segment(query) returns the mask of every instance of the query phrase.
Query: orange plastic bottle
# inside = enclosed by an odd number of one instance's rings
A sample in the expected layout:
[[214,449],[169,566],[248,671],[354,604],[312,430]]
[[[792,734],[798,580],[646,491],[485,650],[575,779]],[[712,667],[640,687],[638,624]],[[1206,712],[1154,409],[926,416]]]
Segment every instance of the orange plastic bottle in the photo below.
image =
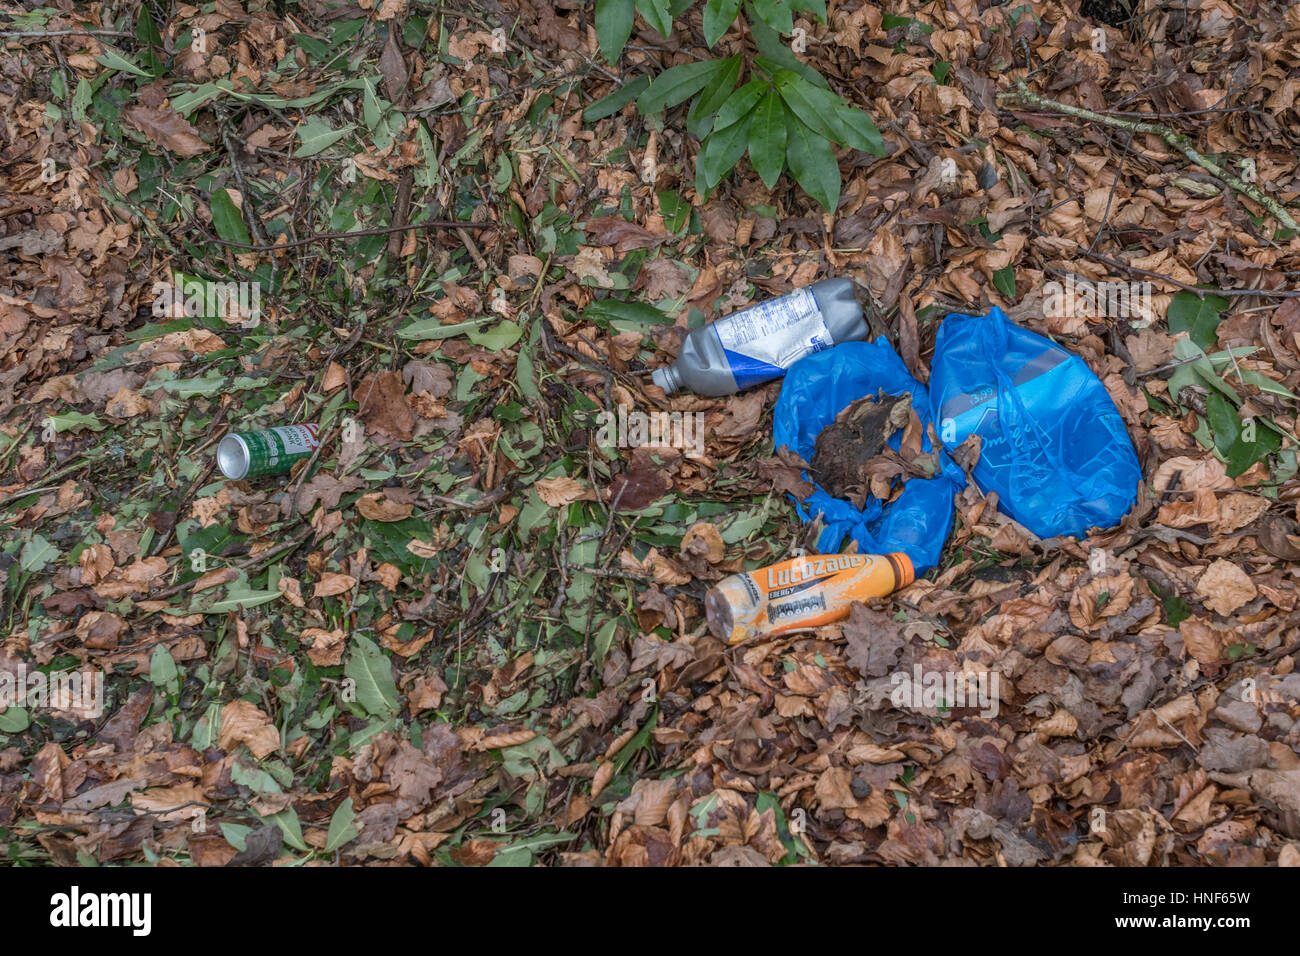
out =
[[773,636],[812,629],[846,619],[852,602],[884,596],[912,582],[915,570],[907,555],[897,552],[884,555],[840,554],[801,557],[750,572],[733,575],[720,581],[705,597],[706,618],[712,635],[733,645],[755,636]]

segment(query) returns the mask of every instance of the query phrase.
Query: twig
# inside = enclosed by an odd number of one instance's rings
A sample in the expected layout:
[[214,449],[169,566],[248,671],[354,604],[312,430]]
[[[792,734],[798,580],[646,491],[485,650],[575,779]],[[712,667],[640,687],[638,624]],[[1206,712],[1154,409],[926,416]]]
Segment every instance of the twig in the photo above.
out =
[[484,495],[474,501],[466,502],[449,497],[433,493],[425,493],[422,497],[444,505],[444,509],[426,509],[421,513],[427,516],[434,513],[438,510],[456,510],[472,512],[487,510],[509,495],[510,490],[506,485]]
[[1017,99],[1043,110],[1062,113],[1077,118],[1133,132],[1158,136],[1168,145],[1182,153],[1187,159],[1203,168],[1237,192],[1248,197],[1266,208],[1282,226],[1299,233],[1300,227],[1283,206],[1254,185],[1243,182],[1197,151],[1188,137],[1160,124],[1127,120],[1062,103],[1033,92],[1023,81],[1018,81],[1016,88],[998,94],[998,100]]
[[[305,542],[314,529],[308,527],[288,541],[228,566],[238,570],[250,568],[269,561],[288,551],[295,549]],[[174,585],[148,595],[148,600],[158,600],[165,599],[192,588],[196,581],[193,580]]]
[[[50,482],[58,479],[69,473],[88,466],[93,463],[92,453],[109,444],[109,439],[105,439],[90,448],[76,455],[70,463],[45,476],[39,476],[41,481]],[[19,499],[48,491],[57,490],[58,485],[47,487],[17,491],[0,498],[0,506]]]
[[1174,286],[1203,298],[1208,295],[1233,296],[1257,296],[1277,298],[1289,298],[1300,297],[1300,290],[1240,289],[1227,289],[1201,288],[1184,283],[1172,277],[1140,268],[1091,251],[1079,245],[1077,251],[1079,255],[1128,272],[1157,280]]
[[221,245],[253,251],[275,251],[307,245],[328,240],[357,238],[369,236],[386,235],[396,232],[417,229],[479,229],[494,228],[499,225],[494,222],[468,222],[433,220],[396,226],[340,232],[320,233],[298,240],[266,245],[249,244],[214,238],[208,241]]
[[64,29],[48,31],[6,31],[0,32],[0,38],[46,38],[64,36],[134,36],[131,32],[124,31],[101,29],[82,30],[78,29]]

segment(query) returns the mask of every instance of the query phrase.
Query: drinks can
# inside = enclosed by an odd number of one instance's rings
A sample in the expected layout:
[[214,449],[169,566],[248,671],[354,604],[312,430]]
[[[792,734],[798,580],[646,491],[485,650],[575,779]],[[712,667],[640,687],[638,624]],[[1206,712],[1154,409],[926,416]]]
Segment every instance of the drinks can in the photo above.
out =
[[913,581],[914,567],[906,554],[898,552],[885,555],[849,554],[806,556],[726,578],[705,594],[706,621],[714,636],[733,645],[755,636],[775,636],[813,629],[848,618],[851,602],[885,596]]
[[288,473],[295,462],[310,457],[319,446],[318,425],[313,423],[277,427],[247,432],[229,434],[222,439],[217,448],[217,460],[220,471],[226,478],[235,480]]

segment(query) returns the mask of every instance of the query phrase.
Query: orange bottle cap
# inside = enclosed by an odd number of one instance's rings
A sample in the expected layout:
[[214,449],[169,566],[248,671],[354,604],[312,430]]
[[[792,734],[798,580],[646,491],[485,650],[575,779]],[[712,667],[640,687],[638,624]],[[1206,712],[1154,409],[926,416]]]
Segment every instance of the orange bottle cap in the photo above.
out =
[[900,589],[912,583],[915,577],[914,567],[910,559],[904,552],[893,552],[886,555],[894,570],[896,579],[896,589]]

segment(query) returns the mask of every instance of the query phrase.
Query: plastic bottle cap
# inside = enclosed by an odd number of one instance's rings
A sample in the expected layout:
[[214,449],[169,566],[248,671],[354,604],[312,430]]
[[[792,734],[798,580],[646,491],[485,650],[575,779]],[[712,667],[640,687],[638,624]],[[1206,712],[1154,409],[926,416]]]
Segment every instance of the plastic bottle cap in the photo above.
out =
[[671,394],[678,390],[679,386],[674,368],[669,366],[656,369],[652,371],[652,382],[659,387],[667,394]]
[[900,589],[912,583],[915,577],[914,567],[908,555],[902,552],[891,552],[885,556],[890,562],[895,574],[896,584],[896,589]]

